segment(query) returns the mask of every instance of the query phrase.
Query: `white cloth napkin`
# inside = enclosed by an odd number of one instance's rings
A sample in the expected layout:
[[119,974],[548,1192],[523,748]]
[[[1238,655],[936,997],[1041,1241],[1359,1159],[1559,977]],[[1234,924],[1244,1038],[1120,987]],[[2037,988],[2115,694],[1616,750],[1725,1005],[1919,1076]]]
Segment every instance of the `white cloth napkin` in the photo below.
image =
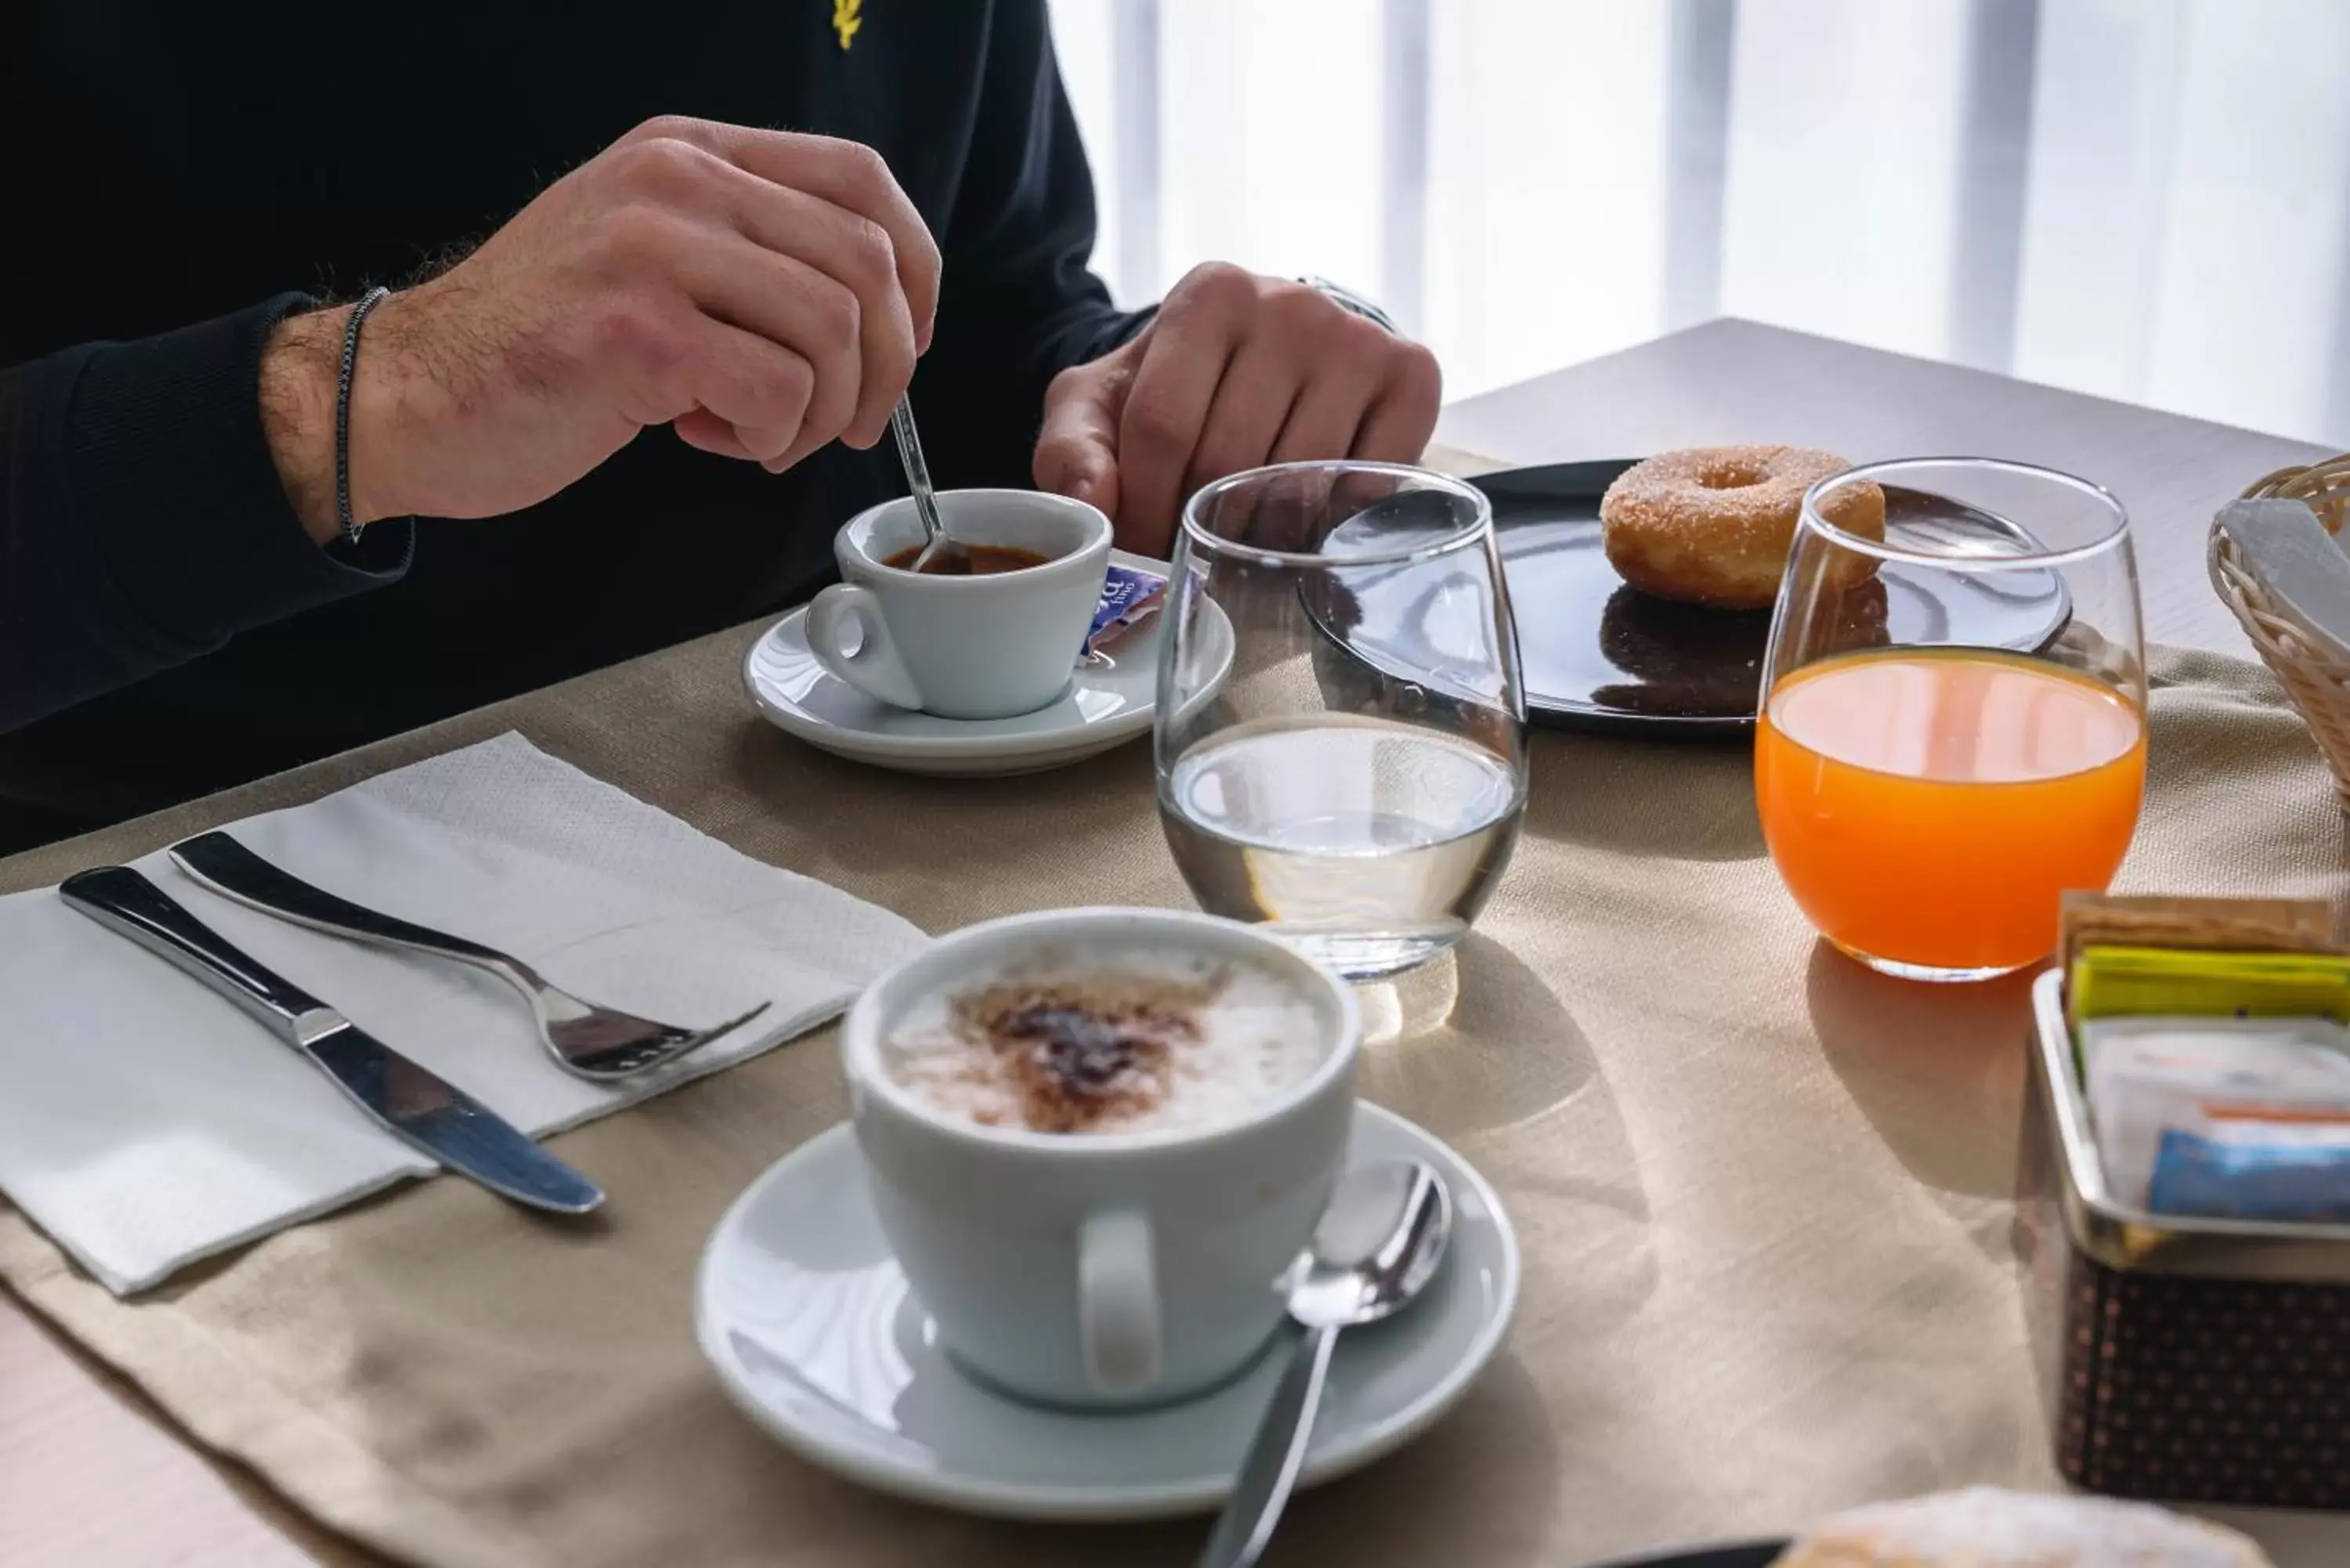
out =
[[2214,523],[2232,535],[2242,562],[2271,596],[2320,643],[2329,644],[2338,657],[2350,659],[2350,558],[2305,502],[2287,497],[2232,501],[2220,509]]
[[[926,939],[905,919],[827,885],[757,862],[509,734],[378,777],[316,803],[245,820],[229,831],[290,873],[378,909],[466,936],[525,959],[554,982],[601,1002],[684,1026],[708,1025],[771,1002],[759,1019],[634,1085],[610,1089],[567,1075],[545,1054],[523,999],[503,981],[448,961],[388,952],[293,926],[211,894],[156,853],[135,865],[222,936],[535,1136],[567,1128],[753,1055],[836,1017],[868,980],[920,949]],[[436,1167],[356,1111],[330,1079],[215,993],[41,889],[0,899],[0,1189],[118,1295],[150,1286],[183,1266]]]

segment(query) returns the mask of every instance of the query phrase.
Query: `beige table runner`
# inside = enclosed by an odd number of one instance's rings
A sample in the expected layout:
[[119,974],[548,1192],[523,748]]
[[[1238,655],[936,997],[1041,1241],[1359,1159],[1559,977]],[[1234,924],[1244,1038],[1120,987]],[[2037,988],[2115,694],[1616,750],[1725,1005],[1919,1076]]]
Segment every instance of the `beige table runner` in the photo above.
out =
[[[1978,1479],[2043,1485],[2049,1478],[2008,1237],[2023,1015],[2019,984],[1930,992],[1877,980],[1816,946],[1762,857],[1743,752],[1541,732],[1524,838],[1497,899],[1452,961],[1371,1009],[1422,1020],[1457,989],[1449,1019],[1373,1049],[1367,1090],[1455,1141],[1503,1189],[1529,1251],[1521,1314],[1506,1353],[1456,1415],[1402,1455],[1303,1500],[1282,1549],[1288,1562],[1563,1566],[1606,1549],[1779,1529],[1853,1501]],[[721,1208],[765,1165],[843,1113],[828,1033],[555,1142],[614,1193],[608,1220],[588,1231],[537,1223],[464,1183],[440,1179],[276,1237],[129,1304],[77,1274],[23,1218],[0,1207],[0,1277],[209,1444],[247,1461],[306,1511],[398,1557],[433,1565],[1182,1563],[1197,1547],[1197,1526],[1053,1530],[975,1521],[868,1495],[785,1454],[733,1411],[696,1357],[689,1318],[691,1266]],[[203,803],[7,863],[0,883],[23,888],[506,728],[758,857],[894,908],[932,931],[1012,910],[1074,902],[1188,902],[1157,832],[1147,744],[1045,778],[963,783],[912,779],[833,761],[754,717],[735,683],[745,628]],[[2204,656],[2168,656],[2155,706],[2154,786],[2129,885],[2344,897],[2343,827],[2316,754],[2262,671]]]

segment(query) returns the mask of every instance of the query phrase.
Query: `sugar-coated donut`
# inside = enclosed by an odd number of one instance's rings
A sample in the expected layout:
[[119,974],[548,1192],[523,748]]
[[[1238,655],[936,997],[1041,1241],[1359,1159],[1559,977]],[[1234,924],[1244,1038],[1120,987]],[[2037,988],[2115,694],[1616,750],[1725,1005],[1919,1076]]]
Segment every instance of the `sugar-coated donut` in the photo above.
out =
[[[1638,463],[1608,486],[1600,506],[1604,549],[1610,563],[1630,586],[1651,595],[1721,608],[1762,608],[1773,604],[1797,524],[1802,497],[1813,484],[1850,466],[1844,459],[1826,452],[1783,446],[1755,445],[1690,449],[1665,452]],[[1876,541],[1884,537],[1884,496],[1874,483],[1856,483],[1833,492],[1823,513],[1827,522],[1848,533]],[[1856,550],[1835,553],[1828,587],[1849,587],[1874,575],[1877,560]]]

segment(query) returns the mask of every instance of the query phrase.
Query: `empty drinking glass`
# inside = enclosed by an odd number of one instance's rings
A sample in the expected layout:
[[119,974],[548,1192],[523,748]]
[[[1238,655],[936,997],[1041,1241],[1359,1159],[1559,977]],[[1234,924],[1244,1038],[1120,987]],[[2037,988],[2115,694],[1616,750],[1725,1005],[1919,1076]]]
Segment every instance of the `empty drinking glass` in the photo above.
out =
[[1174,559],[1158,685],[1156,751],[1160,817],[1172,852],[1198,902],[1210,912],[1264,924],[1346,976],[1368,978],[1409,969],[1458,942],[1490,895],[1514,846],[1526,790],[1524,711],[1516,638],[1487,498],[1447,476],[1395,464],[1326,462],[1286,464],[1240,473],[1201,489],[1186,507]]

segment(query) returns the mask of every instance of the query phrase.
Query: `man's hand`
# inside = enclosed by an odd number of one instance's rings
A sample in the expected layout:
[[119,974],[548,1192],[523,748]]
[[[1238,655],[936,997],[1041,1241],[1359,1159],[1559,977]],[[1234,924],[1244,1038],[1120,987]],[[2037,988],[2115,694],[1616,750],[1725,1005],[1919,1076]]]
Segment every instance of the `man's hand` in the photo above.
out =
[[[386,299],[365,322],[351,408],[350,483],[355,521],[409,514],[479,518],[543,501],[593,469],[649,425],[670,424],[691,445],[781,471],[836,438],[863,448],[879,440],[932,330],[941,257],[925,224],[876,152],[849,141],[665,117],[648,122],[551,186],[471,255],[439,278]],[[289,319],[264,355],[262,421],[288,495],[314,538],[335,534],[332,423],[346,307]]]
[[1038,487],[1090,502],[1113,517],[1123,547],[1165,556],[1182,503],[1199,486],[1232,472],[1270,462],[1344,457],[1416,462],[1433,430],[1440,399],[1440,374],[1432,354],[1346,310],[1308,286],[1259,276],[1226,264],[1194,268],[1167,296],[1157,317],[1134,340],[1101,358],[1061,372],[1048,389],[1033,471]]

